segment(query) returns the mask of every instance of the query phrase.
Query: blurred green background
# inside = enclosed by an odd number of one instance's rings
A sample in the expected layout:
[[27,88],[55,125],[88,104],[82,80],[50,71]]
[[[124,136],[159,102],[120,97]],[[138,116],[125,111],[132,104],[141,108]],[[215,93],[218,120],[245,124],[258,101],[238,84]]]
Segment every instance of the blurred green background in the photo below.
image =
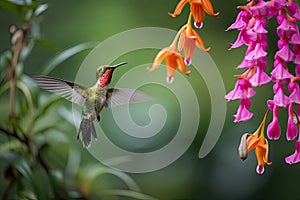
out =
[[[198,159],[198,153],[208,126],[210,114],[210,102],[209,95],[202,77],[191,74],[192,83],[200,86],[197,94],[201,101],[201,116],[200,127],[196,138],[188,150],[175,162],[160,170],[143,174],[128,174],[139,186],[143,193],[159,199],[299,199],[298,193],[299,187],[300,169],[299,164],[291,166],[285,164],[284,157],[294,152],[294,141],[286,142],[285,137],[286,110],[281,110],[280,117],[282,136],[279,141],[270,141],[270,154],[269,159],[274,164],[265,167],[264,175],[256,175],[257,162],[253,151],[247,160],[241,161],[237,154],[237,149],[241,135],[246,132],[254,132],[262,119],[266,108],[266,100],[272,98],[272,86],[268,85],[255,89],[257,93],[253,100],[251,111],[256,115],[246,123],[234,123],[232,115],[236,112],[238,102],[227,103],[227,116],[223,131],[218,142],[212,151],[203,159]],[[102,41],[118,33],[135,28],[144,27],[160,27],[177,30],[185,23],[189,12],[187,5],[180,16],[173,20],[166,12],[173,11],[178,2],[174,0],[128,0],[124,1],[118,0],[105,1],[101,0],[75,1],[67,0],[63,1],[54,0],[50,1],[41,1],[49,4],[49,8],[41,18],[41,38],[48,42],[47,47],[43,45],[36,45],[25,63],[24,74],[40,74],[43,70],[42,66],[51,58],[63,50],[83,42],[96,41]],[[222,75],[225,87],[227,92],[233,88],[236,80],[232,75],[243,72],[234,68],[242,61],[245,48],[241,48],[229,51],[229,43],[235,41],[238,31],[225,32],[226,28],[234,21],[238,11],[235,7],[246,2],[235,0],[226,2],[219,0],[212,0],[215,10],[221,12],[220,17],[216,18],[206,15],[203,28],[199,32],[206,46],[212,47],[210,54]],[[80,165],[84,166],[90,163],[98,163],[76,139],[76,129],[70,124],[64,122],[60,125],[63,131],[54,131],[48,134],[43,139],[59,141],[51,143],[48,153],[52,168],[63,168],[68,160],[65,156],[70,149],[74,149],[75,154],[80,154]],[[88,49],[67,60],[53,70],[49,75],[69,80],[74,80],[79,67],[89,52]],[[0,9],[0,53],[10,48],[10,42],[9,25],[14,24],[20,25],[21,21],[11,14]],[[148,51],[132,53],[126,57],[132,66],[151,62],[158,51]],[[276,24],[273,18],[268,25],[269,53],[268,73],[271,71],[273,54],[276,50],[276,42],[277,38],[275,34]],[[113,177],[108,175],[94,183],[94,189],[111,186],[120,186],[119,182]],[[5,97],[1,96],[1,112],[8,112]],[[145,90],[154,95],[159,88],[145,88]],[[55,107],[50,114],[49,119],[55,118],[56,111]],[[70,102],[63,101],[64,107],[71,108]],[[6,165],[5,161],[0,163],[2,172]],[[1,185],[7,185],[6,181],[1,177]],[[0,135],[0,140],[6,141],[5,136]],[[122,72],[116,72],[116,80]],[[5,187],[1,187],[0,194],[4,192]],[[41,93],[46,96],[51,94],[43,92]],[[172,102],[175,106],[177,102]]]

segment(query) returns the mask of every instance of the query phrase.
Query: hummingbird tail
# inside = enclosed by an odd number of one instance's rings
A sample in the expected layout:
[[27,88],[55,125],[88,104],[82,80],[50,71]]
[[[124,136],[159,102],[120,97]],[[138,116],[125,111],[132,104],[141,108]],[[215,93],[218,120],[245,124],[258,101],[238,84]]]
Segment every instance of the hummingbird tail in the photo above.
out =
[[97,136],[94,124],[92,123],[94,122],[87,119],[82,119],[79,130],[78,134],[78,138],[81,132],[82,134],[82,141],[83,145],[85,148],[89,148],[91,144],[91,136],[92,134],[96,141],[97,140]]

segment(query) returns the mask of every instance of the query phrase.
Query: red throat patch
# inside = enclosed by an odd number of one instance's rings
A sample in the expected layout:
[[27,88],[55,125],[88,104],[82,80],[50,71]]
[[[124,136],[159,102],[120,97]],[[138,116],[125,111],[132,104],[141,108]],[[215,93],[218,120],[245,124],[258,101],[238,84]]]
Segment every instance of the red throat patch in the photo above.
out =
[[107,69],[103,75],[101,76],[99,82],[101,83],[97,84],[102,87],[103,87],[109,84],[111,79],[113,69]]

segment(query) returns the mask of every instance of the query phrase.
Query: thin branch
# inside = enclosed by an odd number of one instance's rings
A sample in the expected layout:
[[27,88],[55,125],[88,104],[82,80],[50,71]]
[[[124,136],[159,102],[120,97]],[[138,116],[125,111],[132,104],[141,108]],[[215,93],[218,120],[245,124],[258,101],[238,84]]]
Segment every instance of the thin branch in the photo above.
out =
[[23,143],[27,145],[28,141],[28,140],[25,136],[25,139],[19,136],[15,131],[16,130],[9,130],[3,127],[0,127],[0,131],[1,131],[7,135],[7,136],[11,136],[17,139]]
[[12,35],[11,40],[12,48],[11,48],[13,55],[11,67],[10,72],[11,79],[10,84],[10,114],[9,116],[13,118],[15,117],[14,105],[15,99],[16,77],[16,69],[19,59],[20,54],[22,50],[26,45],[26,40],[25,42],[26,35],[29,29],[29,24],[25,21],[21,29],[17,29],[13,24],[10,28],[10,32]]

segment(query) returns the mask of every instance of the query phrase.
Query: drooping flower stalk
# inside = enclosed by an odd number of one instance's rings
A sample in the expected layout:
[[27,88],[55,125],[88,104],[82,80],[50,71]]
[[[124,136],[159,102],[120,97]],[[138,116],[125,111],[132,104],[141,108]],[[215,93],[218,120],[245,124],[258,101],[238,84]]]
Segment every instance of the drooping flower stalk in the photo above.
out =
[[267,139],[265,138],[264,133],[266,120],[269,110],[267,110],[263,119],[263,120],[257,130],[252,134],[247,133],[243,134],[238,151],[241,159],[244,160],[247,158],[248,153],[255,149],[255,153],[257,158],[258,165],[256,170],[258,174],[262,174],[264,171],[264,166],[265,164],[269,165],[273,163],[268,161],[269,148]]
[[[299,132],[299,126],[296,125],[294,118],[300,115],[300,93],[299,89],[300,71],[300,38],[299,29],[296,22],[300,20],[300,13],[298,4],[292,0],[271,0],[267,1],[261,0],[250,0],[246,5],[237,7],[241,10],[235,21],[227,30],[237,29],[239,33],[237,40],[231,45],[231,49],[237,48],[244,45],[248,47],[243,60],[237,69],[245,69],[244,73],[235,76],[238,80],[233,90],[224,97],[229,101],[236,100],[240,100],[241,102],[237,112],[234,116],[236,122],[249,120],[254,115],[249,111],[251,104],[250,98],[255,95],[254,88],[273,81],[273,97],[266,102],[268,107],[273,113],[273,119],[268,126],[267,133],[269,139],[276,140],[280,138],[281,132],[279,121],[284,121],[284,119],[279,120],[279,109],[285,109],[288,113],[286,136],[287,140],[294,140],[297,136]],[[275,17],[278,24],[276,31],[278,38],[277,45],[278,49],[274,56],[273,67],[270,74],[266,73],[267,68],[268,40],[267,38],[268,30],[266,30],[268,19]],[[290,163],[300,162],[294,156],[292,161],[290,156],[285,162]],[[300,152],[300,142],[296,144],[296,150]],[[292,71],[293,65],[295,66],[295,72]]]
[[[186,24],[178,31],[176,36],[171,45],[161,50],[157,55],[154,60],[152,67],[146,68],[151,72],[158,68],[162,61],[166,59],[167,73],[167,82],[172,84],[175,73],[177,69],[178,69],[187,75],[189,75],[191,71],[186,71],[187,66],[191,65],[194,52],[196,46],[203,51],[208,52],[211,48],[206,48],[201,38],[197,32],[193,29],[192,24],[192,18],[194,19],[194,23],[195,27],[199,29],[202,28],[205,13],[217,17],[220,13],[214,13],[210,0],[181,0],[176,7],[174,13],[167,13],[174,18],[180,14],[184,6],[188,3],[190,4],[190,13]],[[183,55],[180,53],[183,52]]]

